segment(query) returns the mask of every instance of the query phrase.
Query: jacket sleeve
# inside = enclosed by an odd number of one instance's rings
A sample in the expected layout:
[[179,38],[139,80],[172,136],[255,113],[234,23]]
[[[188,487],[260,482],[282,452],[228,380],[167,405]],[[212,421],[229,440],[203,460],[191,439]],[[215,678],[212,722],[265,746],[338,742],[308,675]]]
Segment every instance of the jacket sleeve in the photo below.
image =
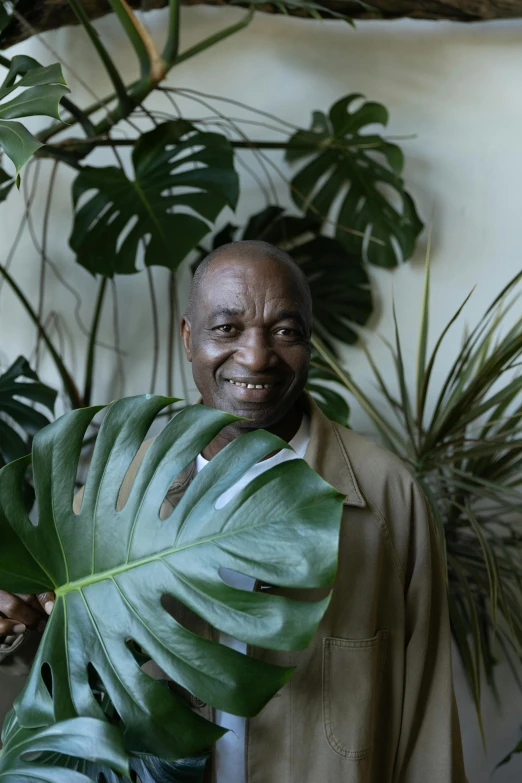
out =
[[410,535],[405,572],[405,666],[401,730],[395,764],[394,783],[418,783],[423,780],[432,783],[466,783],[463,758],[460,728],[453,686],[451,650],[451,638],[445,581],[436,528],[430,514],[424,495],[417,486],[413,484],[410,523]]
[[30,669],[36,653],[42,634],[36,631],[27,629],[22,635],[6,637],[0,644],[0,673],[9,676],[26,676]]

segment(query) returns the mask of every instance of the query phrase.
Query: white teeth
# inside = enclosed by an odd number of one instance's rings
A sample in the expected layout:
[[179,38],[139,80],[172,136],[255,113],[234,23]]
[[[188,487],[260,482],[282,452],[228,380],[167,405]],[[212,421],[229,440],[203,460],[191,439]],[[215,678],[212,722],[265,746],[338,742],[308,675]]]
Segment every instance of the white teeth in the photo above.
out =
[[228,379],[228,382],[236,386],[241,388],[256,389],[268,389],[272,388],[274,384],[249,384]]

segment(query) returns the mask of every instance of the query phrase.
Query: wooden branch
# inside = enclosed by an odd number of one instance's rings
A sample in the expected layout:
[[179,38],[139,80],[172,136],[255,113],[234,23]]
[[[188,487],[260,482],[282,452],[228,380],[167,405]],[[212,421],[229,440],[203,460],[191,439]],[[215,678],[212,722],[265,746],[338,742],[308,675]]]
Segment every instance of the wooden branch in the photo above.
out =
[[[522,17],[522,0],[368,0],[377,9],[379,18],[390,19],[405,17],[420,19],[440,19],[467,22],[485,21],[494,19]],[[78,23],[66,0],[45,0],[39,3],[32,0],[19,0],[17,8],[22,18],[15,18],[4,32],[0,41],[0,49],[5,49],[37,33]],[[322,0],[322,6],[355,19],[376,18],[375,14],[370,13],[361,6],[349,0]],[[83,0],[82,4],[88,16],[92,20],[112,12],[107,0]],[[127,0],[130,7],[148,10],[168,6],[168,0]],[[181,0],[186,5],[206,4],[211,5],[227,5],[229,0]],[[259,6],[259,10],[269,13],[278,13],[277,9],[269,3]],[[305,11],[298,9],[289,9],[289,14],[310,18]]]

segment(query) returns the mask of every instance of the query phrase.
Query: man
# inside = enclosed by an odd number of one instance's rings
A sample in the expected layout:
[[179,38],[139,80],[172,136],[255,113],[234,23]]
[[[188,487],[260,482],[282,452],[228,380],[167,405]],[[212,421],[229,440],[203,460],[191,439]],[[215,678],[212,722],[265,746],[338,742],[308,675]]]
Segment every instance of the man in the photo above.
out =
[[[312,642],[306,650],[293,653],[252,649],[249,654],[279,664],[297,666],[295,674],[256,718],[246,721],[214,712],[206,704],[194,703],[201,713],[233,729],[216,745],[213,776],[220,783],[465,783],[458,718],[453,693],[449,626],[444,580],[435,531],[422,493],[399,460],[374,444],[325,418],[304,390],[309,365],[312,312],[309,287],[292,259],[279,249],[261,242],[240,242],[224,246],[207,258],[197,270],[186,315],[181,325],[183,341],[203,403],[245,417],[221,432],[170,490],[164,503],[175,506],[194,474],[233,439],[251,428],[266,428],[289,442],[323,478],[345,495],[340,541],[339,565],[331,603]],[[179,618],[199,633],[215,639],[218,634],[196,617]],[[285,449],[255,466],[243,482],[288,455]],[[22,618],[11,595],[7,612],[0,596],[0,610],[14,622]],[[127,495],[133,476],[129,475],[120,493]],[[238,583],[244,589],[252,589],[252,584]],[[222,643],[234,644],[222,636]]]

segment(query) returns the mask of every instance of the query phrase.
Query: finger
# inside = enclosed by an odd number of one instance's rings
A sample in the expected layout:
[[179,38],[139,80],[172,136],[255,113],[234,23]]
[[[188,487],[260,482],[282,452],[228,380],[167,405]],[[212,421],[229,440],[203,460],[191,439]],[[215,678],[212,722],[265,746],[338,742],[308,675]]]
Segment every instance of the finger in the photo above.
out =
[[37,596],[33,594],[23,594],[13,593],[34,609],[41,615],[45,615],[44,609],[39,602]]
[[40,614],[25,602],[12,593],[0,590],[0,612],[9,620],[15,620],[30,627],[37,627],[42,618]]
[[0,636],[17,635],[22,634],[26,631],[26,626],[22,623],[17,620],[11,620],[0,618]]
[[46,592],[41,594],[37,595],[37,599],[40,605],[44,610],[47,615],[50,615],[54,606],[55,600],[55,596],[54,592]]

